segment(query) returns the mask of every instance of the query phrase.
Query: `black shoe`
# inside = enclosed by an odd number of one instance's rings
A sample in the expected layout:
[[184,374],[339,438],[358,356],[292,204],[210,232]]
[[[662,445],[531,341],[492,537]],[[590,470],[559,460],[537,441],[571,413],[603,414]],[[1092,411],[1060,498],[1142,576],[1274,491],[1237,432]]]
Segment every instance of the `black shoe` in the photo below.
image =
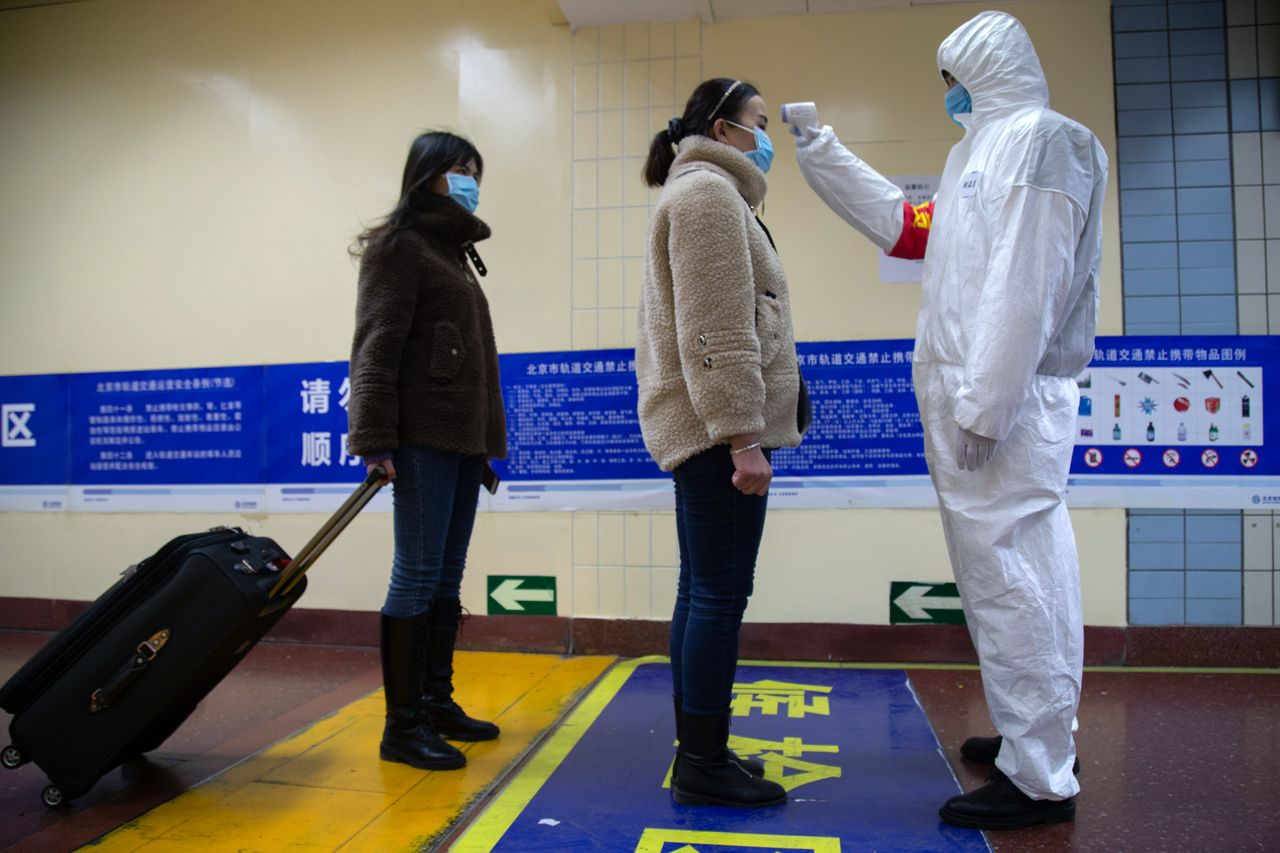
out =
[[[974,762],[989,765],[994,765],[1002,744],[1002,737],[998,735],[993,737],[985,737],[977,736],[968,738],[962,745],[960,751],[962,756]],[[1081,769],[1078,755],[1073,764],[1073,773],[1078,775]]]
[[786,802],[786,790],[777,783],[755,776],[739,764],[730,760],[727,745],[729,714],[703,715],[684,712],[678,760],[679,770],[672,783],[672,795],[676,802],[688,805],[714,805],[749,808],[782,805]]
[[501,731],[494,723],[470,718],[453,699],[452,664],[461,615],[460,600],[454,599],[434,599],[426,615],[426,667],[422,684],[423,710],[426,719],[440,735],[454,740],[472,742],[496,739]]
[[[764,765],[761,761],[740,756],[729,748],[728,753],[729,760],[738,764],[754,776],[762,779],[766,771]],[[683,715],[682,698],[673,695],[673,702],[675,714],[678,741],[680,739],[683,728]],[[678,749],[672,769],[673,782],[678,771],[681,754]]]
[[969,793],[950,798],[939,811],[940,817],[948,823],[958,826],[989,830],[1012,830],[1043,823],[1047,824],[1074,821],[1076,808],[1075,797],[1060,801],[1031,799],[998,770],[994,770],[986,784]]
[[421,769],[438,770],[461,768],[466,764],[465,755],[455,747],[445,742],[424,718],[420,688],[425,655],[422,619],[414,617],[401,618],[382,615],[381,620],[381,656],[386,707],[386,718],[379,756],[384,760],[402,763]]

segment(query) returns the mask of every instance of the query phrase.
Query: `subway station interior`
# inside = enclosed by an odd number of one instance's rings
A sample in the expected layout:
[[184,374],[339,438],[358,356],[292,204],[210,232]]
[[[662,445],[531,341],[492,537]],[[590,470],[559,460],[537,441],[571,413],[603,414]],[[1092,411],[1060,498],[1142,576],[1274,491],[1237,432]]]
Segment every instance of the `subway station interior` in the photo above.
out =
[[[0,0],[0,748],[0,853],[351,853],[585,851],[668,853],[915,851],[1262,851],[1280,845],[1280,416],[1268,447],[1265,406],[1280,380],[1280,1],[1243,0]],[[992,352],[993,374],[1018,392],[998,437],[974,408],[986,381],[972,365]],[[423,271],[408,299],[375,301],[407,247]],[[1071,238],[1061,300],[1035,282],[1054,276],[1054,215]],[[478,446],[435,441],[478,411]],[[1030,85],[1043,132],[1010,128]],[[698,423],[698,445],[669,450],[679,418]],[[398,218],[447,237],[397,238]],[[1045,366],[1070,345],[1084,354],[1070,370]],[[706,280],[712,307],[680,304]],[[197,586],[191,565],[229,561]],[[404,349],[379,363],[387,329]],[[987,88],[1031,67],[1030,84]],[[737,270],[755,293],[733,302]],[[944,364],[951,340],[975,353]],[[713,237],[681,242],[679,224]]]

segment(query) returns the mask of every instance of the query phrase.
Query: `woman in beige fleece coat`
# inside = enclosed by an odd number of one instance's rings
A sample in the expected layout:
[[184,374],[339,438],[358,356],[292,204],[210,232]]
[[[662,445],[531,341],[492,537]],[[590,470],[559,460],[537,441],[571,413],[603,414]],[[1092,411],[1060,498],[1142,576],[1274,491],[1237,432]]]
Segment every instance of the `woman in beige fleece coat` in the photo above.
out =
[[772,148],[765,130],[768,120],[764,101],[750,83],[716,78],[698,86],[683,113],[653,140],[644,176],[648,185],[663,187],[651,221],[636,351],[640,424],[647,448],[663,470],[673,472],[681,565],[670,639],[678,747],[672,782],[673,797],[680,803],[753,807],[785,803],[785,789],[764,777],[761,762],[742,759],[728,749],[728,727],[740,625],[753,585],[754,569],[765,518],[772,449],[799,444],[797,409],[799,379],[786,278],[770,237],[754,213],[764,197]]

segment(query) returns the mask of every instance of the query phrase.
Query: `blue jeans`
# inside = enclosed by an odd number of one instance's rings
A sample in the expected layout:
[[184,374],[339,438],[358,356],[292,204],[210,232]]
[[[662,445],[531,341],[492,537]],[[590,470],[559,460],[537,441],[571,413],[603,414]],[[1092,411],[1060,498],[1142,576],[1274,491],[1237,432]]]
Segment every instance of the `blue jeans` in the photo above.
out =
[[728,711],[737,661],[739,629],[753,586],[755,564],[765,521],[767,497],[745,495],[732,485],[733,464],[728,446],[718,445],[687,460],[673,471],[680,564],[676,603],[671,623],[670,642],[674,694],[682,698],[684,711],[713,716]]
[[395,451],[393,460],[397,475],[393,483],[394,529],[394,556],[389,587],[382,614],[394,617],[419,616],[427,611],[433,599],[458,598],[466,557],[475,517],[484,462],[484,456],[470,456],[417,446],[404,446]]

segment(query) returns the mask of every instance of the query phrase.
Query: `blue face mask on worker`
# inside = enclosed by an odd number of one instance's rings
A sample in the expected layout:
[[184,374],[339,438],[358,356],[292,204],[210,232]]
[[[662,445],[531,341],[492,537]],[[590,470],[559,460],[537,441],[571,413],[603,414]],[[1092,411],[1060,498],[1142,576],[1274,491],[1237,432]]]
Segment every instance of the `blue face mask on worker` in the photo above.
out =
[[972,102],[969,92],[959,83],[948,89],[945,95],[945,105],[947,113],[956,124],[963,126],[956,118],[956,114],[972,113]]
[[470,176],[451,172],[446,174],[448,185],[448,197],[456,202],[472,213],[478,208],[479,190],[477,179]]
[[753,162],[762,172],[767,173],[770,168],[774,154],[772,143],[766,132],[760,128],[750,128],[725,119],[728,124],[753,133],[755,138],[756,148],[751,151],[744,152],[745,156]]

